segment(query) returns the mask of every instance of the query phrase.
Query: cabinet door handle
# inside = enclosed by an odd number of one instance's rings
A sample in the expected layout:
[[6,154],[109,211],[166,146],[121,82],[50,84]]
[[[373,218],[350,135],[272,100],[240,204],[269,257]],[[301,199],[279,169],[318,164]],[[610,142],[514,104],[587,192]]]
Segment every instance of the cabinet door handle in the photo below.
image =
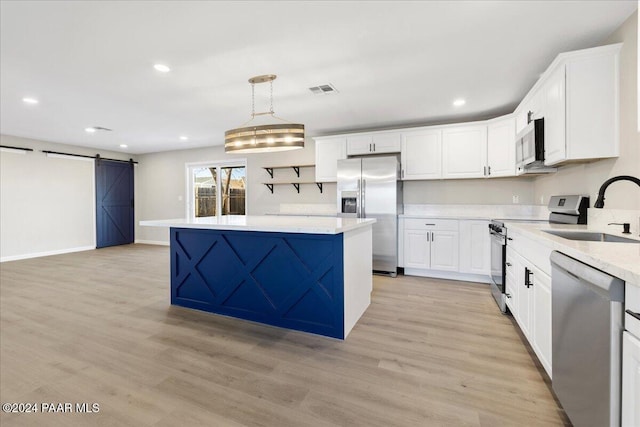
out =
[[489,166],[487,166],[487,175],[490,176],[491,174],[491,167]]
[[483,168],[483,175],[486,176],[487,174],[487,168],[485,165]]
[[638,313],[634,312],[629,309],[628,308],[625,312],[638,320],[640,320],[640,313]]
[[512,266],[512,264],[508,262],[504,263],[507,264],[505,265],[509,267]]
[[431,236],[433,242],[434,240],[434,234],[432,231]]
[[375,142],[373,145],[373,151],[375,152],[376,151]]
[[372,152],[372,145],[370,142],[369,147],[369,152]]
[[531,280],[531,276],[533,276],[533,272],[527,268],[525,266],[525,283],[524,283],[527,288],[530,288],[532,285],[533,287],[533,282]]
[[505,293],[506,298],[512,299],[510,298],[512,298],[511,294],[507,293]]
[[510,241],[514,239],[511,239],[513,238],[507,237],[507,240],[511,240]]
[[431,241],[430,240],[430,233],[428,232],[426,236],[427,238],[427,242]]
[[426,226],[435,226],[435,224],[433,223],[425,223]]

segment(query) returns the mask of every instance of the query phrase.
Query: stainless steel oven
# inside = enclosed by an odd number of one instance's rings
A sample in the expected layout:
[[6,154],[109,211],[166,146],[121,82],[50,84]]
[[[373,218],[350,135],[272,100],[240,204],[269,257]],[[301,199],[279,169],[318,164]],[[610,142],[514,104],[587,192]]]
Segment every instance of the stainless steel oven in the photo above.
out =
[[494,220],[489,225],[489,229],[491,241],[491,282],[490,286],[492,294],[503,314],[507,309],[505,299],[505,273],[506,251],[506,229],[503,222]]

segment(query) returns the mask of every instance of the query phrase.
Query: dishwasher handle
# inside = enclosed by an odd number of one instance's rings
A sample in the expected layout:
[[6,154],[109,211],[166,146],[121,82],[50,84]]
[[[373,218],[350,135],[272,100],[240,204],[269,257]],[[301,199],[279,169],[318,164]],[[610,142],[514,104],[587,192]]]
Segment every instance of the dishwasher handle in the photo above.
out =
[[608,274],[557,251],[553,251],[550,256],[550,260],[553,267],[560,269],[580,280],[583,284],[587,285],[595,292],[612,301],[620,302],[624,302],[624,281]]

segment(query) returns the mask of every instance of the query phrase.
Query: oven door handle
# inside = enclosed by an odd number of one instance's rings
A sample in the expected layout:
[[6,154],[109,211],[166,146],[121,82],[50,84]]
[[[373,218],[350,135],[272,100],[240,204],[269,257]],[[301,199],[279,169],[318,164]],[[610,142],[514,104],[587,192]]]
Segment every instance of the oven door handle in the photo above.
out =
[[504,236],[498,233],[492,232],[494,231],[490,231],[490,237],[501,244],[501,245],[505,245],[505,243]]

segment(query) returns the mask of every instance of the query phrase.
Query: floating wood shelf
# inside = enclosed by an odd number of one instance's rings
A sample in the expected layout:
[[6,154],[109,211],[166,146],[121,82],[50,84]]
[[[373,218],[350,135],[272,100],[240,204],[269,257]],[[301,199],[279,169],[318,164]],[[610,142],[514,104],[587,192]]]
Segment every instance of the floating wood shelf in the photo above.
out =
[[295,171],[297,176],[300,177],[300,168],[304,168],[315,167],[315,164],[307,164],[305,165],[294,165],[272,166],[267,166],[263,167],[269,174],[272,178],[274,177],[273,172],[274,169],[286,169],[291,168]]
[[299,194],[300,192],[300,185],[303,184],[315,184],[319,189],[321,194],[323,191],[323,183],[311,181],[306,181],[304,182],[275,182],[263,183],[270,191],[273,195],[274,189],[274,185],[293,185]]

